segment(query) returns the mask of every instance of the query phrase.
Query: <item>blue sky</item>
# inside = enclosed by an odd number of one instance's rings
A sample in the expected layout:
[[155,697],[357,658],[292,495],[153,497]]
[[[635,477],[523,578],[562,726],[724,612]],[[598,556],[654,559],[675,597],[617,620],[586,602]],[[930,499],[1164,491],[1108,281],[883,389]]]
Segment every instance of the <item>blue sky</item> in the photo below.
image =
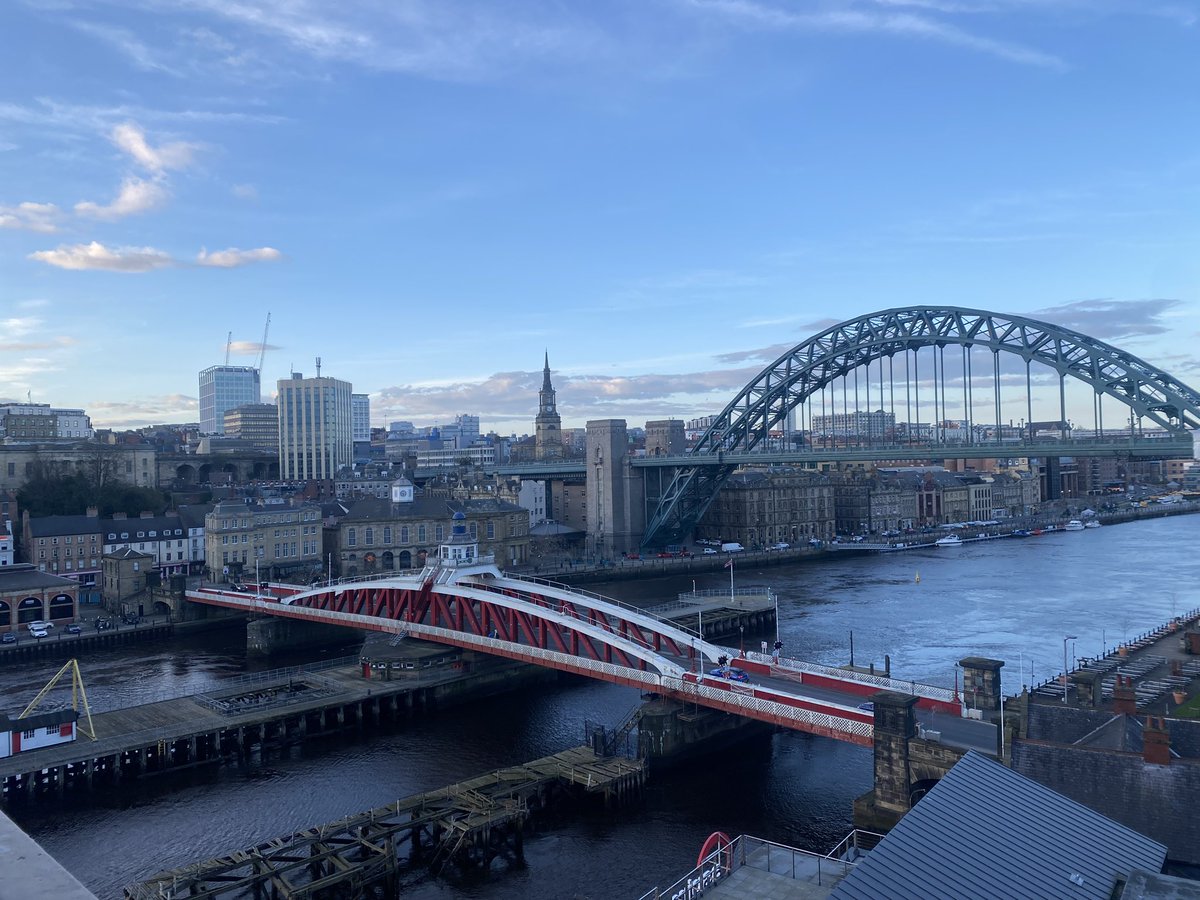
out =
[[233,364],[254,364],[268,311],[272,315],[263,386],[295,370],[339,376],[372,396],[374,424],[405,418],[424,425],[469,412],[502,433],[531,431],[543,353],[548,348],[565,426],[596,418],[686,418],[717,412],[765,364],[825,326],[876,310],[925,303],[965,306],[1058,321],[1127,349],[1194,385],[1200,383],[1200,100],[1200,0],[508,0],[362,0],[14,0],[0,12],[0,397],[85,407],[101,427],[198,420],[197,371],[224,360],[226,335],[233,331]]

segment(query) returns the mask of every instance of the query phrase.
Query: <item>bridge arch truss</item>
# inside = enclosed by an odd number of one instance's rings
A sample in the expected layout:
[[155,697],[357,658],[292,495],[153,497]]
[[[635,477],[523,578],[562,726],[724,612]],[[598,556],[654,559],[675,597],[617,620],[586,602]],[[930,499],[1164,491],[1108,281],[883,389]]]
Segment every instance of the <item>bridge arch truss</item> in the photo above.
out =
[[[843,322],[803,341],[769,365],[737,394],[699,439],[691,454],[708,457],[754,452],[768,441],[771,431],[786,420],[791,411],[856,369],[927,347],[987,348],[993,355],[993,369],[999,381],[1000,353],[1013,354],[1030,364],[1039,363],[1058,373],[1061,393],[1068,377],[1090,386],[1098,398],[1106,394],[1127,406],[1138,419],[1146,419],[1167,431],[1182,432],[1200,427],[1200,393],[1153,365],[1114,346],[1069,329],[1028,318],[957,307],[916,307],[881,311]],[[708,464],[678,469],[652,512],[643,541],[644,547],[679,542],[690,533],[735,467]]]

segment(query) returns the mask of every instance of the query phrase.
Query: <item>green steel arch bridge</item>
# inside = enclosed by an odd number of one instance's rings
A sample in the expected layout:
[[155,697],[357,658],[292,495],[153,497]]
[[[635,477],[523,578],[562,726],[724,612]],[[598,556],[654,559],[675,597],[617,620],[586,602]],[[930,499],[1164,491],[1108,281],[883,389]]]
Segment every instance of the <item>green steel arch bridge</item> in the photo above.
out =
[[[647,547],[681,542],[690,534],[730,474],[742,465],[1023,457],[1110,457],[1160,459],[1193,455],[1193,431],[1200,426],[1200,393],[1164,371],[1124,350],[1069,329],[1032,319],[964,308],[930,306],[885,310],[842,322],[800,343],[766,367],[729,402],[686,455],[638,458],[631,464],[657,473],[647,477],[648,522],[642,544]],[[801,418],[798,427],[812,435],[814,414],[829,422],[841,414],[849,423],[863,410],[890,410],[891,421],[906,425],[870,433],[871,419],[867,413],[868,434],[838,441],[829,436],[795,447],[778,437],[794,410]],[[1034,427],[1034,369],[1040,386],[1049,376],[1056,380],[1059,406],[1056,428]],[[534,477],[576,476],[586,473],[585,460],[500,467],[497,472]],[[1092,421],[1086,437],[1079,437],[1067,418],[1067,383],[1092,395]],[[1026,412],[1020,429],[1003,429],[1002,408],[1022,393]],[[1105,399],[1116,400],[1120,414],[1105,425]],[[954,415],[966,424],[953,435],[943,424]],[[975,423],[991,423],[990,435]],[[947,385],[947,348],[952,376]]]

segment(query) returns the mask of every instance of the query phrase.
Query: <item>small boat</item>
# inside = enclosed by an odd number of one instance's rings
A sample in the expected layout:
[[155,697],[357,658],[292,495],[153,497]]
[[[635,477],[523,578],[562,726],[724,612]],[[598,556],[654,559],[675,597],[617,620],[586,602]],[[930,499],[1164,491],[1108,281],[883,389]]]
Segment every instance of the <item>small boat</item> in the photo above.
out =
[[1032,535],[1031,531],[1024,529],[1016,529],[1011,532],[1011,536],[1016,537],[1028,537]]
[[1082,521],[1077,519],[1073,519],[1068,521],[1063,530],[1070,531],[1082,531],[1085,527]]
[[1091,519],[1085,522],[1084,528],[1092,529],[1101,527],[1102,523],[1095,519]]
[[958,535],[951,534],[941,538],[934,542],[936,546],[959,546],[964,543]]

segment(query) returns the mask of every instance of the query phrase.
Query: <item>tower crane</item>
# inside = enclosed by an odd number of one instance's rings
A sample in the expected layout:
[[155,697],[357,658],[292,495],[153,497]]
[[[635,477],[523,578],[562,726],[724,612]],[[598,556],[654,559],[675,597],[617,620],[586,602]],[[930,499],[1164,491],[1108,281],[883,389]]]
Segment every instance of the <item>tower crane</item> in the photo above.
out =
[[232,331],[228,332],[227,340],[225,358],[225,366],[229,366],[232,340]]
[[261,374],[267,344],[267,340],[271,316],[269,311],[266,318],[262,340],[260,347],[260,351],[256,367]]

